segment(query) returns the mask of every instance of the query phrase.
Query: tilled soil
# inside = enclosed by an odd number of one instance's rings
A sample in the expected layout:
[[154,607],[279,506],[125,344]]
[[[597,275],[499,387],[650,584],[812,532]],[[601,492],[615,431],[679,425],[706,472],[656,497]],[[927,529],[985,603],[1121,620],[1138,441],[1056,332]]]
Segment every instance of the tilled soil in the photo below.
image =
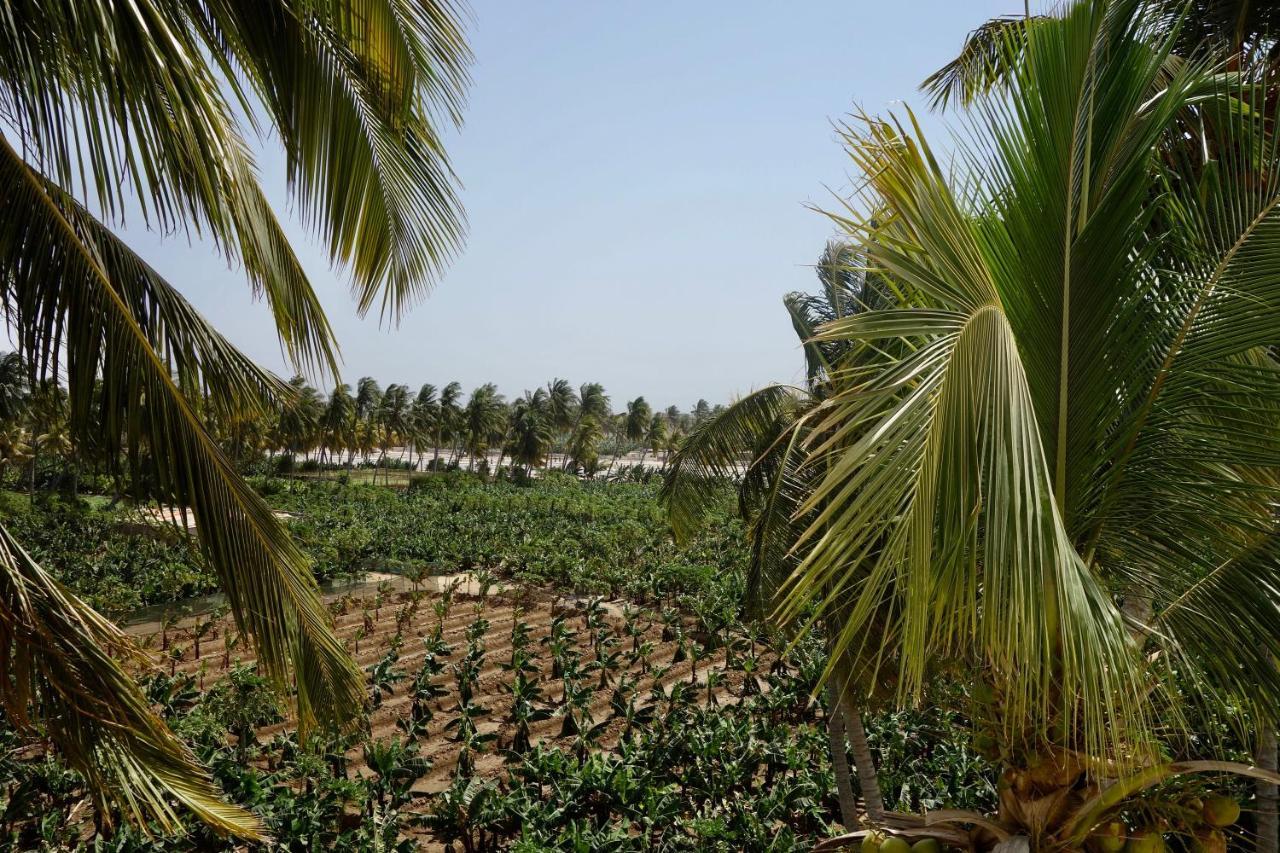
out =
[[[406,811],[429,809],[431,795],[448,787],[455,773],[459,748],[450,738],[449,723],[458,717],[458,698],[452,665],[467,651],[467,629],[481,616],[489,623],[483,639],[485,658],[472,702],[488,710],[479,724],[479,732],[498,736],[475,761],[475,773],[483,778],[501,776],[515,725],[508,718],[513,698],[504,688],[513,678],[502,666],[511,656],[513,627],[518,619],[529,625],[528,647],[548,707],[558,707],[563,693],[562,680],[551,676],[553,655],[542,641],[550,635],[552,620],[566,607],[548,597],[492,595],[485,600],[457,594],[446,616],[435,612],[440,594],[421,593],[415,609],[409,593],[333,601],[336,632],[364,671],[382,659],[399,635],[401,645],[395,670],[406,675],[370,714],[372,739],[402,736],[396,721],[410,716],[412,681],[426,657],[423,640],[439,629],[452,650],[442,673],[431,680],[446,692],[427,706],[434,712],[425,737],[419,737],[420,754],[432,762],[430,771],[413,785],[414,798]],[[640,614],[635,621],[643,630],[638,637],[628,633],[615,605],[602,618],[621,652],[621,668],[609,674],[609,686],[594,690],[589,714],[598,723],[608,721],[596,748],[606,750],[615,748],[625,731],[625,720],[612,713],[611,700],[617,678],[626,677],[643,705],[650,702],[655,685],[667,694],[678,681],[696,690],[701,704],[738,702],[743,690],[744,673],[725,669],[725,650],[718,649],[674,663],[680,641],[663,638],[664,624],[652,614]],[[230,666],[252,661],[249,648],[235,641],[235,626],[228,617],[205,630],[197,659],[192,626],[140,637],[165,669],[193,675],[202,688],[213,685]],[[563,719],[557,714],[529,726],[533,744],[569,746],[573,738],[559,738]],[[584,666],[594,658],[585,611],[569,609],[565,621],[577,633],[574,642]],[[349,773],[365,774],[362,749],[357,746],[347,753]],[[259,730],[259,739],[265,741],[293,724],[285,721]],[[643,643],[652,643],[651,654],[630,661],[628,653]],[[599,672],[584,673],[583,682],[598,688]],[[718,672],[721,680],[709,691],[707,681],[709,672]],[[686,636],[685,647],[690,649],[696,641]]]

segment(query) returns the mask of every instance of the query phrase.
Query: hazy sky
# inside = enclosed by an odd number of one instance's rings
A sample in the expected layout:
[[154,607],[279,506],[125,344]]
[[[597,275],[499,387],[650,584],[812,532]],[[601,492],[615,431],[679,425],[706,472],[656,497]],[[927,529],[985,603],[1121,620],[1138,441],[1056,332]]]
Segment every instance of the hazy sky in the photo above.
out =
[[[510,397],[555,377],[603,382],[617,407],[641,393],[654,405],[688,408],[701,396],[718,403],[771,381],[798,379],[802,360],[780,299],[789,290],[813,288],[812,263],[833,231],[830,222],[807,206],[835,207],[831,192],[846,192],[854,178],[831,126],[855,106],[877,113],[910,103],[923,110],[916,86],[928,73],[955,55],[967,31],[993,15],[1022,10],[1018,0],[832,0],[828,2],[603,2],[535,0],[474,0],[469,36],[476,56],[466,126],[449,144],[471,227],[466,248],[431,297],[418,305],[395,330],[356,316],[344,279],[330,272],[318,243],[291,221],[286,224],[340,339],[346,382],[370,373],[384,384],[460,381],[467,388],[492,380]],[[127,239],[238,345],[270,367],[287,373],[264,306],[252,303],[244,279],[203,246],[134,229]],[[281,160],[268,144],[258,157],[268,191],[287,221]],[[937,117],[927,118],[938,143],[945,141]]]

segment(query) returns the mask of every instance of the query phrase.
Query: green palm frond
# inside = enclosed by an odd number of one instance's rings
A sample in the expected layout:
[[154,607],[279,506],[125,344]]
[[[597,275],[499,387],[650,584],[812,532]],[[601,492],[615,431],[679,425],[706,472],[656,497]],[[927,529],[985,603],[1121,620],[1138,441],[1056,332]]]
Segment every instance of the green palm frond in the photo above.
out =
[[959,55],[929,76],[919,88],[928,95],[932,109],[944,110],[951,105],[965,106],[1005,80],[1019,61],[1026,42],[1026,33],[1029,26],[1033,26],[1040,18],[1021,16],[1003,16],[988,20],[968,35]]
[[79,208],[25,164],[7,144],[0,144],[0,180],[6,188],[0,220],[0,305],[23,336],[29,358],[44,366],[63,358],[74,428],[82,434],[89,429],[88,412],[97,405],[98,440],[114,452],[135,447],[145,438],[161,495],[193,510],[200,542],[231,604],[239,626],[254,641],[260,665],[279,687],[296,686],[299,724],[305,732],[319,724],[347,728],[357,723],[363,696],[361,677],[334,636],[307,561],[266,505],[238,475],[208,435],[180,388],[201,388],[216,380],[221,384],[213,393],[231,405],[278,386],[197,320],[184,303]]
[[[83,774],[100,806],[108,799],[128,812],[147,816],[166,831],[180,830],[183,818],[174,802],[218,830],[249,838],[261,838],[262,827],[255,816],[224,801],[193,754],[168,729],[116,657],[142,661],[143,655],[125,635],[43,571],[4,528],[0,526],[0,703],[9,721],[25,731],[38,725],[29,714],[33,705],[39,708],[39,722],[73,768]],[[110,811],[101,812],[109,822]]]
[[220,93],[218,80],[200,57],[206,48],[178,3],[134,2],[123,15],[113,3],[92,1],[73,4],[10,3],[0,23],[0,105],[26,160],[71,196],[93,199],[113,222],[122,218],[125,199],[121,187],[133,187],[145,222],[167,231],[181,228],[208,234],[223,253],[240,262],[255,292],[267,296],[284,348],[300,367],[335,371],[336,353],[331,331],[312,289],[258,184],[255,167],[230,108]]
[[187,0],[188,14],[198,23],[207,43],[228,50],[227,77],[241,81],[265,106],[280,134],[287,155],[290,185],[304,220],[327,242],[333,262],[350,267],[361,314],[380,300],[382,313],[394,318],[423,294],[463,240],[463,216],[452,171],[432,117],[440,115],[453,124],[459,124],[471,56],[462,35],[459,9],[449,0],[419,3],[402,0],[328,0],[319,3],[294,0]]
[[[982,667],[1001,687],[1010,739],[1058,737],[1083,750],[1138,762],[1152,733],[1146,700],[1160,679],[1139,638],[1206,685],[1262,706],[1278,694],[1275,588],[1257,553],[1275,532],[1279,374],[1264,350],[1277,338],[1279,170],[1271,104],[1254,88],[1194,62],[1170,63],[1171,38],[1151,42],[1140,2],[1083,2],[1026,30],[1021,59],[1000,88],[972,103],[974,134],[958,151],[958,171],[939,165],[917,127],[868,120],[847,135],[852,157],[870,183],[861,209],[841,219],[872,267],[902,294],[901,304],[830,322],[816,337],[852,347],[811,430],[810,463],[823,469],[822,481],[800,511],[814,514],[778,616],[791,621],[826,618],[842,627],[836,647],[857,656],[882,635],[903,664],[903,689],[919,696],[929,660],[951,657]],[[1214,144],[1183,155],[1176,148],[1189,114],[1215,123]],[[1117,603],[1144,596],[1154,613],[1181,599],[1156,630]],[[1251,595],[1247,606],[1225,599],[1200,613],[1186,608],[1213,591]],[[1239,639],[1212,648],[1227,623]]]
[[762,497],[769,489],[769,463],[753,466],[759,455],[781,440],[785,444],[784,433],[792,426],[808,396],[803,390],[786,385],[771,385],[754,392],[736,401],[717,417],[706,420],[693,429],[669,463],[660,496],[666,507],[673,531],[679,540],[693,535],[701,524],[720,487],[727,482],[736,482],[749,473],[755,487],[744,494],[742,501],[753,504]]

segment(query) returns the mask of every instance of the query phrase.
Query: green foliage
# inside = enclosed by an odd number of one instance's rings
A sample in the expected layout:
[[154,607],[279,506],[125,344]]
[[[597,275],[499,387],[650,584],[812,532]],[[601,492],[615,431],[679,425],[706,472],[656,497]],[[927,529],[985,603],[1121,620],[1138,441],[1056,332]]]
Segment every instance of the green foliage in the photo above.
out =
[[217,582],[193,543],[177,533],[160,528],[145,529],[122,508],[93,508],[79,503],[48,500],[32,506],[26,497],[0,492],[0,500],[9,530],[22,542],[34,559],[60,580],[71,585],[93,608],[117,618],[144,606],[171,602],[215,590]]
[[695,597],[733,598],[745,549],[727,490],[704,534],[679,547],[670,537],[653,487],[638,484],[583,482],[556,474],[525,487],[505,482],[487,483],[460,472],[417,478],[407,491],[323,482],[295,483],[271,497],[275,505],[300,516],[292,531],[314,560],[321,579],[363,569],[403,571],[406,567],[427,566],[442,574],[488,567],[519,582],[646,601]]

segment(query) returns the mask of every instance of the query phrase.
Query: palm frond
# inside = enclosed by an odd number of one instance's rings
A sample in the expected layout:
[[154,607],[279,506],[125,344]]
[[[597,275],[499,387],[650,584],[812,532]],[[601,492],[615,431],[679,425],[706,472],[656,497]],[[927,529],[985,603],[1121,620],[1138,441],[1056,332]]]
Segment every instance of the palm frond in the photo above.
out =
[[988,20],[968,35],[959,55],[925,79],[919,88],[930,97],[930,106],[936,110],[945,110],[951,105],[966,106],[979,96],[985,94],[1005,80],[1019,61],[1026,42],[1026,30],[1040,18],[1021,16],[1003,16]]
[[431,115],[436,111],[458,124],[471,56],[463,38],[459,11],[451,0],[332,0],[302,3],[295,0],[188,0],[186,7],[208,43],[228,52],[227,73],[260,99],[280,133],[287,157],[290,186],[304,221],[326,240],[333,262],[350,267],[359,311],[366,312],[380,297],[383,314],[397,318],[441,272],[463,239],[463,215],[455,190],[457,183]]
[[[123,633],[49,576],[0,525],[0,701],[10,722],[25,730],[41,726],[71,765],[85,777],[100,807],[108,799],[125,811],[154,821],[167,832],[181,829],[183,818],[175,803],[218,830],[247,838],[261,838],[262,828],[255,816],[225,801],[195,757],[152,710],[145,696],[117,658],[142,660],[142,654]],[[99,809],[109,822],[111,812]]]
[[335,371],[336,352],[329,326],[308,281],[262,193],[250,155],[216,77],[201,57],[206,50],[220,56],[221,47],[203,45],[179,4],[145,0],[130,4],[126,13],[101,0],[69,5],[22,1],[10,4],[0,19],[0,106],[27,161],[70,195],[93,200],[111,221],[122,221],[127,186],[148,224],[167,231],[181,228],[210,235],[221,252],[241,263],[255,293],[267,296],[284,347],[300,368]]
[[[117,245],[100,243],[103,230],[56,188],[26,165],[7,143],[0,143],[0,179],[6,187],[0,219],[0,301],[15,327],[24,331],[28,357],[43,365],[52,365],[63,351],[72,414],[83,419],[98,395],[100,439],[109,450],[136,449],[145,437],[161,496],[192,508],[201,546],[227,595],[240,629],[254,641],[260,666],[278,686],[296,685],[299,725],[305,733],[319,723],[344,728],[356,724],[363,698],[362,679],[332,632],[306,559],[260,497],[242,480],[205,431],[180,387],[202,387],[205,355],[212,373],[229,384],[218,393],[229,394],[253,388],[262,375],[244,372],[203,325],[191,325],[192,313],[178,310],[172,294],[143,273],[136,260]],[[198,342],[181,340],[184,332],[200,338]],[[75,425],[80,433],[90,428],[82,421]]]
[[[743,397],[726,408],[719,416],[706,420],[693,429],[669,463],[660,494],[660,501],[666,506],[670,523],[677,539],[683,540],[695,534],[720,488],[726,483],[737,481],[746,474],[759,456],[782,437],[805,404],[807,393],[788,385],[770,385]],[[768,476],[762,467],[751,473],[759,487],[742,498],[749,501],[764,494],[768,487]]]

